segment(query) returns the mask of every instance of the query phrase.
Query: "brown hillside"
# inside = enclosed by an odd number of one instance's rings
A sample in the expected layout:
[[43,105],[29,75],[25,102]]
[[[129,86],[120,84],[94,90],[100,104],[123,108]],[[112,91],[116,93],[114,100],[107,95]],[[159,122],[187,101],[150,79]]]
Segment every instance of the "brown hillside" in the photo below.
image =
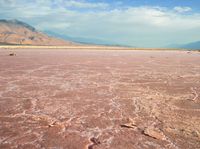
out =
[[36,30],[36,29],[29,25],[20,21],[16,20],[0,20],[0,44],[8,44],[27,45],[67,45],[74,45],[75,43],[68,41],[51,37],[43,33]]

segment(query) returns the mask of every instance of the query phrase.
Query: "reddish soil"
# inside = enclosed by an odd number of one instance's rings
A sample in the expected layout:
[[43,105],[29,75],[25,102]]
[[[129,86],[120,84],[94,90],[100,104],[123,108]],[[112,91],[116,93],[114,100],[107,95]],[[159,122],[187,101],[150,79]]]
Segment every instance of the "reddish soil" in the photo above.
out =
[[9,56],[9,52],[1,49],[0,54],[0,149],[7,149],[96,149],[200,149],[200,53],[196,52],[176,51],[94,51],[50,50],[16,50],[14,56]]

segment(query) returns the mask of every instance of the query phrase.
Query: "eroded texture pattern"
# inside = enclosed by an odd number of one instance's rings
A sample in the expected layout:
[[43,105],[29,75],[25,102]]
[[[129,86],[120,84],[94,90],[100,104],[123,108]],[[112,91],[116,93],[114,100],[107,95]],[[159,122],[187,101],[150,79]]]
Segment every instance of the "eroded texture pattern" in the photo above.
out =
[[200,53],[196,52],[158,51],[99,51],[41,50],[15,50],[16,56],[8,56],[9,52],[1,49],[0,54],[0,148],[5,149],[9,148],[32,149],[48,148],[53,149],[143,149],[196,149],[200,148]]

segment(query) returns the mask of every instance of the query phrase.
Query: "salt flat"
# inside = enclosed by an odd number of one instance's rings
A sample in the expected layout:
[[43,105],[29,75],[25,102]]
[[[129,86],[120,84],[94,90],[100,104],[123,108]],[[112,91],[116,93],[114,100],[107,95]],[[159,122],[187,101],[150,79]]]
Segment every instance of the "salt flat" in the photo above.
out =
[[137,50],[133,51],[85,50],[50,50],[36,49],[28,50],[24,49],[14,50],[15,56],[9,56],[9,51],[5,49],[1,49],[0,54],[0,148],[5,149],[25,148],[34,149],[46,148],[57,149],[151,149],[200,149],[200,52],[175,51],[153,51]]

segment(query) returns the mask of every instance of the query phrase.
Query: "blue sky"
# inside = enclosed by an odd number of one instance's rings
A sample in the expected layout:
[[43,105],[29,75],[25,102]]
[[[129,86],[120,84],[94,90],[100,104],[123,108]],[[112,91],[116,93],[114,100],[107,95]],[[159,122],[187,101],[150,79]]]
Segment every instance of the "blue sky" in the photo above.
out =
[[199,0],[88,0],[88,2],[100,2],[113,4],[117,3],[121,3],[122,5],[129,6],[145,6],[143,5],[154,6],[169,7],[173,8],[175,6],[183,6],[183,7],[185,6],[192,7],[196,9],[200,9],[199,6],[200,3]]
[[200,40],[200,0],[0,0],[0,19],[17,19],[28,23],[42,31],[50,31],[68,36],[85,38],[94,40],[105,41],[108,43],[127,45],[139,47],[163,47],[172,44],[182,44]]

